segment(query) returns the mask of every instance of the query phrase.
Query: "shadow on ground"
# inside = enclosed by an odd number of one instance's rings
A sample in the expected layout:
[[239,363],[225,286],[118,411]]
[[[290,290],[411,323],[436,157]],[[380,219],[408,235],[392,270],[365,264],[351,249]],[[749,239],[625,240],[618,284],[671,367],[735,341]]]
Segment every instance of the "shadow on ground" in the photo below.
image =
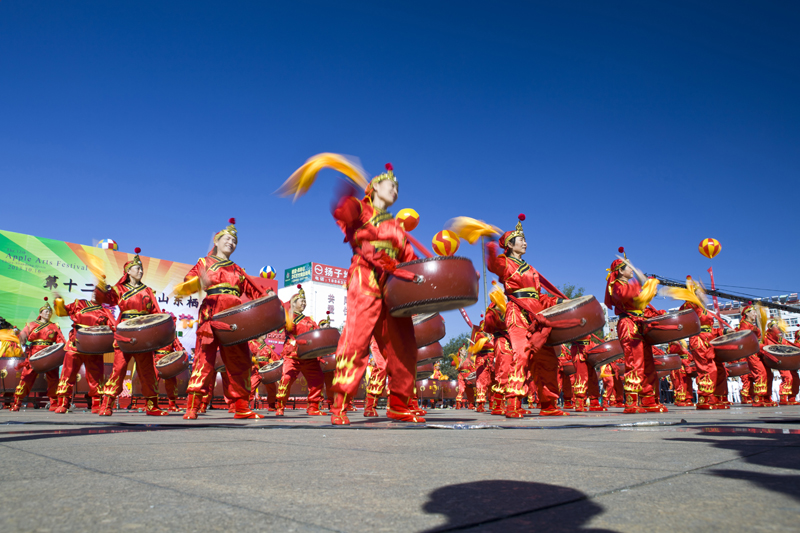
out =
[[[422,507],[426,513],[444,515],[449,522],[426,532],[464,531],[469,530],[515,532],[520,531],[535,531],[539,533],[549,531],[575,531],[595,533],[606,533],[611,530],[584,528],[585,524],[595,516],[603,512],[603,507],[589,500],[586,494],[570,488],[549,484],[503,480],[486,480],[442,487],[430,493],[428,502]],[[571,505],[568,510],[562,506],[577,503],[577,508]]]

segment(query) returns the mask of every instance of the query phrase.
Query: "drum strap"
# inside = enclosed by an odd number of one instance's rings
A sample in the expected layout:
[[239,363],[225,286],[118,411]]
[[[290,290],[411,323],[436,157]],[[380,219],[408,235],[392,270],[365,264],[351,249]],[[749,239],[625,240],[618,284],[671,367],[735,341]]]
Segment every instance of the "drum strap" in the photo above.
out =
[[126,320],[132,318],[149,314],[149,313],[143,311],[135,310],[127,310],[122,312],[120,316],[122,320]]
[[45,340],[32,340],[34,341],[29,341],[30,346],[49,346],[54,344],[53,342]]
[[231,286],[226,284],[227,285],[220,285],[214,286],[210,288],[206,291],[208,295],[226,294],[235,296],[240,298],[241,294],[240,291],[235,288]]
[[701,326],[701,332],[705,332],[708,333],[712,332],[712,328],[713,327],[704,325],[705,326]]

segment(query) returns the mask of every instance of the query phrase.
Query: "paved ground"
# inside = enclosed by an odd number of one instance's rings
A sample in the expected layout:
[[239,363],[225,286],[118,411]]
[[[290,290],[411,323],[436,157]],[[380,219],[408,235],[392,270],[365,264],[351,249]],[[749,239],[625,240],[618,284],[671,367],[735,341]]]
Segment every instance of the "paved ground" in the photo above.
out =
[[623,415],[619,412],[582,414],[559,419],[531,417],[519,421],[464,411],[433,411],[427,427],[368,421],[356,413],[351,428],[328,427],[329,417],[308,417],[295,410],[281,420],[233,421],[227,413],[215,412],[189,424],[176,415],[157,419],[123,411],[105,419],[81,412],[59,415],[32,409],[18,413],[0,412],[0,483],[3,499],[0,527],[3,531],[231,531],[537,531],[800,531],[800,407],[759,409],[747,408],[705,412],[678,407],[663,415]]

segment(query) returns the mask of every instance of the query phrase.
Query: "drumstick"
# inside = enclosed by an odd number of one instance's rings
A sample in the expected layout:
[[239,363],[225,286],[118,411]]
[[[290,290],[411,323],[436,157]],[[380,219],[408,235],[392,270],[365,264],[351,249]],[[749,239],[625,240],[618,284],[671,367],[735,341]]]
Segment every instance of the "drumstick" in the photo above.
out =
[[646,282],[646,277],[640,270],[636,268],[630,260],[623,256],[617,255],[617,258],[621,260],[630,267],[633,271],[635,276],[641,285]]

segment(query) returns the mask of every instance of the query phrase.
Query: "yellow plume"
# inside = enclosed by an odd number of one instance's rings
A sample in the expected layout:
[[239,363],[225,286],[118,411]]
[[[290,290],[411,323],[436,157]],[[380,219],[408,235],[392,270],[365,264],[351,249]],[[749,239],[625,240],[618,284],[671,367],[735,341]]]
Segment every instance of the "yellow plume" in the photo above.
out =
[[507,299],[502,288],[498,285],[496,281],[492,281],[493,288],[489,295],[490,299],[497,307],[501,312],[503,317],[505,316],[507,303]]
[[480,352],[483,347],[486,343],[487,342],[487,338],[486,337],[482,337],[470,347],[468,351],[474,354]]
[[640,293],[633,299],[635,307],[640,310],[644,310],[656,295],[658,290],[659,280],[650,277],[645,283]]
[[767,323],[769,319],[767,310],[764,306],[757,302],[754,307],[756,311],[756,323],[760,330],[762,334],[762,339],[764,339],[766,335],[767,331]]
[[173,295],[179,297],[188,296],[195,293],[199,292],[201,288],[199,277],[196,276],[186,281],[175,286],[173,290]]
[[90,272],[99,280],[105,279],[104,268],[104,263],[102,259],[95,256],[91,253],[87,252],[86,254],[85,263]]
[[707,309],[707,298],[705,292],[700,284],[696,282],[691,278],[687,277],[685,288],[681,287],[663,287],[661,291],[663,295],[664,295],[677,300],[682,300],[693,304],[702,309]]
[[485,222],[469,217],[457,217],[448,222],[448,229],[456,233],[461,238],[468,241],[471,244],[475,244],[479,238],[483,236],[500,235],[502,230]]
[[369,185],[369,180],[365,171],[356,161],[351,161],[341,154],[327,153],[321,153],[308,159],[305,164],[295,171],[278,190],[277,194],[284,196],[294,195],[293,202],[308,191],[315,181],[318,173],[322,169],[329,168],[340,172],[349,178],[360,188],[365,189]]

